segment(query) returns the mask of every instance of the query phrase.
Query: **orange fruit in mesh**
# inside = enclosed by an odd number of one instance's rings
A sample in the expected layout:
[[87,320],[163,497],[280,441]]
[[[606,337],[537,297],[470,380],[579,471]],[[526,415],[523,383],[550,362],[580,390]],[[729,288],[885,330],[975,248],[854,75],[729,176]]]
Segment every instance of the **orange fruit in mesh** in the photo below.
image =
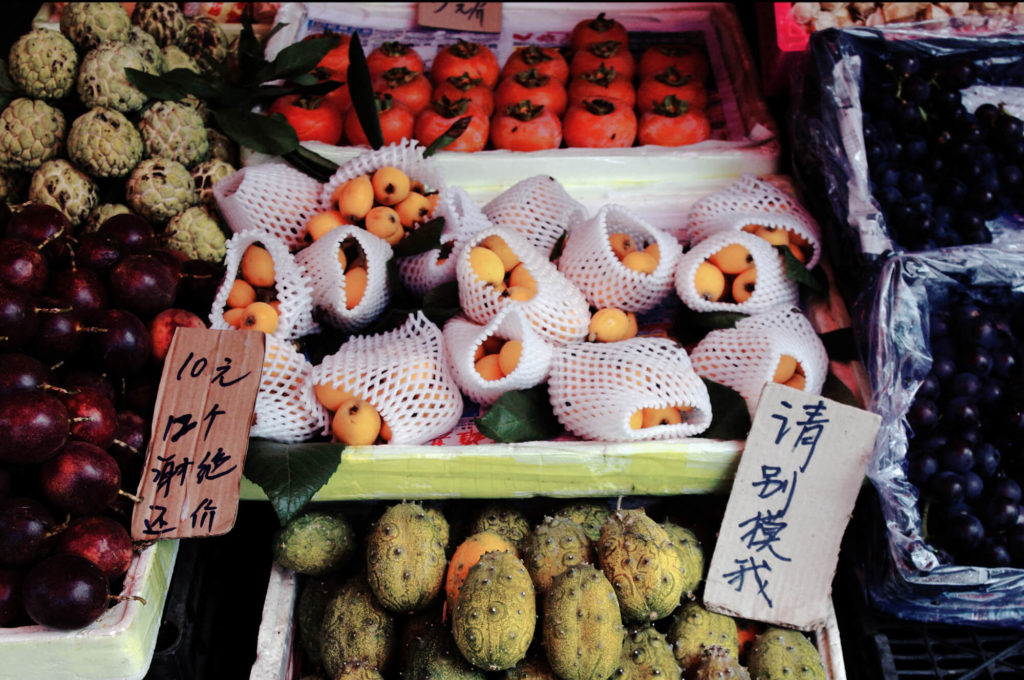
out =
[[726,246],[710,256],[708,260],[717,267],[725,274],[738,274],[753,266],[753,257],[747,248],[741,244],[735,243]]

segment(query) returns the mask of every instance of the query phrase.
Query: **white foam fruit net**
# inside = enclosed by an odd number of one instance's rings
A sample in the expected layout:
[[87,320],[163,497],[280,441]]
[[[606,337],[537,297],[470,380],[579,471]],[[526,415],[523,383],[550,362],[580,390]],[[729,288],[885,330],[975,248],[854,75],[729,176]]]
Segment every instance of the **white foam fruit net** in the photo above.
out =
[[446,220],[441,237],[443,248],[436,248],[420,254],[398,259],[398,269],[400,278],[405,286],[414,293],[421,296],[438,285],[455,280],[456,276],[455,260],[451,255],[464,240],[477,232],[490,226],[490,223],[466,192],[461,187],[451,187],[450,192],[454,219]]
[[450,193],[445,185],[440,171],[435,163],[423,157],[424,148],[420,146],[414,141],[404,139],[397,143],[387,145],[378,149],[361,154],[341,165],[323,186],[319,199],[320,210],[332,209],[331,197],[335,190],[347,181],[363,175],[371,175],[377,170],[384,167],[395,167],[407,174],[411,180],[421,182],[426,189],[438,191],[439,203],[432,217],[443,216],[446,221],[454,217],[454,209],[452,205]]
[[[681,246],[673,236],[662,230],[650,225],[621,206],[607,205],[601,208],[595,216],[578,224],[570,231],[557,266],[559,271],[579,288],[591,305],[598,308],[611,307],[637,313],[648,311],[657,306],[673,290],[675,271],[681,252]],[[659,253],[657,267],[652,273],[643,273],[630,269],[621,263],[610,245],[609,236],[618,233],[628,234],[640,250],[647,244],[657,243]]]
[[[379,317],[389,303],[389,291],[387,279],[387,262],[392,256],[391,246],[384,240],[355,225],[343,225],[333,229],[299,252],[295,256],[296,261],[305,272],[311,284],[314,307],[323,313],[330,324],[345,331],[354,331],[364,327]],[[338,258],[338,253],[346,239],[354,239],[365,259],[367,276],[365,291],[357,304],[351,310],[347,306],[346,281],[343,268]]]
[[571,197],[555,178],[545,175],[538,175],[520,181],[497,196],[484,206],[483,212],[493,225],[518,232],[545,255],[550,255],[557,241],[578,222],[586,218],[587,212],[583,205]]
[[451,431],[462,416],[463,398],[449,370],[443,354],[442,331],[421,312],[417,312],[396,329],[385,333],[352,337],[335,352],[313,368],[312,383],[329,385],[369,402],[378,412],[392,432],[391,444],[422,444]]
[[321,183],[285,163],[266,163],[243,168],[232,175],[216,183],[213,190],[220,211],[233,232],[256,230],[272,235],[286,244],[291,251],[305,246],[306,225],[310,218],[320,212]]
[[299,443],[329,432],[329,421],[328,412],[316,399],[311,378],[313,367],[288,341],[267,336],[261,379],[255,405],[253,422],[249,435],[284,443]]
[[[508,306],[520,306],[531,326],[545,339],[558,344],[578,341],[586,336],[590,319],[589,305],[581,292],[559,272],[543,253],[533,246],[521,234],[497,227],[492,227],[479,232],[464,242],[456,254],[456,273],[459,291],[460,305],[465,315],[478,324],[486,324],[502,309]],[[503,295],[475,274],[470,264],[469,253],[473,247],[494,234],[504,240],[536,282],[537,292],[530,300],[518,301]]]
[[806,266],[811,269],[819,262],[821,253],[821,230],[817,222],[801,204],[783,190],[768,182],[751,175],[745,175],[722,190],[702,198],[694,204],[688,216],[687,227],[687,236],[691,243],[697,242],[718,231],[742,229],[746,224],[751,224],[782,228],[801,237],[810,244],[812,251]]
[[276,297],[280,303],[277,329],[270,335],[282,339],[293,339],[317,332],[319,328],[312,315],[312,287],[302,268],[298,265],[288,247],[282,240],[265,232],[251,230],[234,234],[227,242],[225,261],[225,277],[215,296],[209,318],[210,328],[217,330],[227,330],[233,328],[223,318],[227,300],[234,280],[238,278],[241,259],[248,247],[253,244],[259,244],[269,252],[274,264]]
[[746,401],[751,415],[755,411],[764,385],[772,380],[783,354],[796,359],[805,378],[804,391],[819,394],[828,372],[828,357],[824,345],[803,313],[797,308],[784,306],[779,308],[745,318],[738,322],[734,328],[713,330],[706,335],[691,352],[691,360],[697,373],[708,380],[728,386],[737,391]]
[[[792,306],[798,303],[799,292],[797,283],[786,278],[780,254],[774,247],[762,238],[743,231],[726,231],[712,234],[681,255],[676,266],[674,283],[677,294],[689,308],[699,312],[728,311],[754,314],[782,305]],[[748,299],[739,303],[725,300],[713,301],[705,299],[698,294],[695,282],[696,272],[701,263],[722,249],[734,243],[746,247],[753,259],[757,274],[754,290]]]
[[[452,317],[445,325],[443,331],[445,353],[455,381],[466,395],[479,404],[490,405],[506,391],[527,389],[544,382],[547,378],[554,349],[530,325],[519,307],[506,307],[485,325],[479,325],[461,316]],[[487,380],[476,370],[474,358],[478,349],[491,336],[506,340],[518,340],[523,344],[519,362],[511,373],[497,380]]]
[[[707,429],[712,419],[710,399],[705,385],[695,372],[685,350],[668,338],[638,337],[611,343],[577,343],[556,348],[548,382],[551,405],[557,418],[566,429],[585,439],[603,441],[631,441],[673,439],[697,435]],[[673,407],[692,407],[678,424],[668,424],[636,429],[631,428],[630,419],[635,412],[644,408]]]

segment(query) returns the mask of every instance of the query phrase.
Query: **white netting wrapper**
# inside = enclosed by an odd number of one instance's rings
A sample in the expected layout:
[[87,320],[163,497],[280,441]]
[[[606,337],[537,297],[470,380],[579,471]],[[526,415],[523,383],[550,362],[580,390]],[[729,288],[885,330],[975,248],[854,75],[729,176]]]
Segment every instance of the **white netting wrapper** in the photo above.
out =
[[[637,313],[648,311],[657,306],[673,290],[675,271],[681,252],[681,245],[672,235],[647,223],[621,206],[605,205],[592,218],[577,224],[570,232],[558,263],[558,270],[581,290],[591,305],[598,308],[611,307]],[[649,243],[657,243],[659,255],[656,269],[649,274],[636,271],[622,264],[613,250],[608,237],[617,233],[628,234],[640,250]]]
[[262,231],[251,230],[234,234],[227,242],[225,261],[225,277],[215,296],[209,318],[211,329],[226,330],[232,328],[223,318],[227,300],[234,280],[240,276],[239,270],[242,257],[249,245],[259,244],[269,252],[274,264],[276,297],[280,303],[278,325],[272,336],[282,339],[293,339],[317,332],[319,328],[312,315],[312,284],[295,260],[287,245],[280,239]]
[[[455,255],[460,304],[465,315],[478,324],[487,324],[503,307],[520,306],[532,327],[544,338],[558,345],[583,339],[587,334],[590,318],[589,306],[583,294],[559,272],[543,253],[533,246],[522,235],[496,226],[479,232],[463,243]],[[480,279],[471,268],[469,254],[473,247],[494,234],[504,240],[536,282],[537,292],[530,300],[518,301],[499,293],[496,288]]]
[[[694,371],[686,351],[667,338],[638,337],[613,343],[579,343],[556,348],[548,382],[551,405],[556,416],[565,428],[584,439],[603,441],[633,441],[682,438],[696,435],[707,429],[712,419],[710,400],[706,387]],[[631,415],[642,408],[691,407],[680,423],[635,429],[630,426]]]
[[[391,258],[392,248],[387,242],[359,227],[352,225],[343,225],[333,229],[295,255],[296,262],[302,267],[311,283],[314,306],[324,313],[329,324],[346,331],[354,331],[363,328],[377,318],[385,309],[389,301],[389,291],[387,279],[387,261]],[[343,269],[338,259],[339,250],[346,239],[354,239],[365,258],[367,278],[365,291],[356,306],[350,309],[346,305],[346,281]]]
[[320,202],[322,184],[298,170],[284,163],[267,163],[243,168],[232,175],[216,183],[213,190],[220,211],[233,232],[256,230],[276,236],[292,250],[305,246],[306,224],[311,217],[321,211]]
[[691,352],[691,360],[696,371],[700,376],[735,389],[745,399],[751,414],[755,412],[764,384],[772,381],[783,354],[795,358],[804,376],[804,391],[816,394],[820,392],[828,372],[828,357],[824,345],[806,317],[795,307],[781,307],[740,320],[734,328],[714,330],[708,333]]
[[[480,405],[490,405],[506,391],[526,389],[536,386],[547,379],[552,357],[553,349],[530,325],[519,307],[506,307],[485,325],[479,325],[461,316],[452,317],[445,325],[443,331],[445,351],[453,376],[464,393]],[[477,350],[489,337],[496,337],[506,340],[518,340],[523,344],[519,362],[512,372],[498,380],[486,381],[476,369],[474,358]]]
[[819,262],[821,253],[821,228],[808,211],[786,192],[770,183],[750,175],[744,175],[731,185],[696,202],[688,215],[687,236],[691,243],[696,243],[721,230],[738,230],[749,224],[783,228],[807,241],[812,250],[806,266],[811,269]]
[[299,443],[329,432],[329,414],[317,400],[313,391],[312,365],[287,341],[267,336],[261,380],[255,404],[253,423],[249,435],[284,443]]
[[[726,311],[754,314],[782,305],[791,306],[798,304],[799,291],[796,282],[786,278],[780,253],[764,239],[743,231],[727,231],[712,234],[681,255],[676,268],[674,284],[678,296],[689,308],[699,312]],[[749,298],[741,303],[726,300],[710,301],[698,295],[695,280],[697,269],[703,261],[727,246],[735,243],[746,247],[753,259],[757,272],[755,287]]]
[[546,255],[550,255],[557,241],[578,222],[586,218],[587,212],[583,205],[571,197],[555,178],[545,175],[538,175],[520,181],[497,196],[484,206],[483,212],[494,225],[521,233],[533,245]]
[[398,263],[399,276],[408,289],[421,296],[438,285],[455,280],[456,276],[455,260],[451,255],[462,241],[479,231],[488,228],[491,224],[465,191],[459,187],[450,188],[451,204],[455,218],[446,220],[441,238],[442,248],[437,248],[414,256],[399,258]]
[[392,432],[392,444],[422,444],[451,431],[462,416],[463,398],[449,370],[443,354],[442,331],[418,311],[398,328],[382,334],[353,337],[314,368],[312,376],[313,384],[326,384],[361,398],[373,405]]

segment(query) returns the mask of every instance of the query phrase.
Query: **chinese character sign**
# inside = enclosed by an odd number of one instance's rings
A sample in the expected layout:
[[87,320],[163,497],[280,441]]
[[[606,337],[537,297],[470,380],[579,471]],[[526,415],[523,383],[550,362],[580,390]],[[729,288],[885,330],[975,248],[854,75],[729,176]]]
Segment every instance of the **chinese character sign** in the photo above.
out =
[[831,583],[838,557],[839,544],[853,508],[880,423],[880,416],[814,395],[770,382],[764,389],[735,478],[705,586],[705,604],[711,609],[749,618],[808,630],[820,626],[828,614]]
[[231,529],[237,513],[238,496],[250,425],[260,381],[264,352],[264,334],[252,331],[218,331],[202,329],[178,328],[165,361],[155,408],[149,447],[138,494],[143,500],[136,505],[132,521],[132,537],[136,540],[220,535]]
[[417,6],[417,21],[418,25],[458,31],[464,31],[497,33],[501,31],[502,13],[501,2],[419,2]]

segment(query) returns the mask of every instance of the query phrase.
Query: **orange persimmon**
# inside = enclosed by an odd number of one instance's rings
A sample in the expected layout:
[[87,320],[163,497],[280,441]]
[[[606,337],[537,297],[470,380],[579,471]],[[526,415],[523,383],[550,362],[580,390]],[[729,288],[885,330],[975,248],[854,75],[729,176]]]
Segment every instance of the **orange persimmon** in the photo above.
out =
[[600,42],[612,40],[620,42],[628,47],[628,32],[622,24],[615,20],[606,18],[603,12],[595,18],[578,22],[573,28],[570,38],[570,43],[573,50],[577,51],[594,42]]
[[612,98],[625,102],[631,108],[635,105],[636,97],[636,91],[630,80],[619,76],[615,69],[601,65],[597,69],[572,78],[567,91],[569,104],[577,103],[584,99],[597,97],[606,99]]
[[584,99],[568,107],[563,122],[563,137],[568,147],[601,148],[623,148],[632,146],[637,134],[637,119],[631,105],[619,100],[595,97]]
[[367,65],[371,78],[383,73],[393,68],[407,68],[408,70],[421,73],[425,71],[423,61],[421,57],[410,44],[393,41],[386,41],[371,51],[366,58]]
[[675,96],[680,100],[689,102],[691,108],[704,109],[708,100],[708,95],[704,86],[695,76],[681,73],[676,67],[670,66],[660,72],[643,79],[637,89],[636,109],[641,112],[653,110],[655,104],[661,102],[669,95]]
[[432,91],[431,83],[421,72],[413,71],[405,67],[396,67],[380,74],[372,79],[372,86],[375,93],[390,93],[394,99],[403,103],[416,115],[425,109],[429,103]]
[[497,59],[493,52],[485,45],[459,39],[455,44],[448,45],[439,50],[432,63],[431,70],[431,80],[436,85],[441,83],[449,77],[467,73],[473,78],[480,78],[487,87],[494,88],[497,83],[500,69]]
[[495,110],[501,111],[524,100],[528,100],[535,105],[542,106],[557,116],[563,115],[567,107],[567,94],[564,86],[552,77],[538,73],[534,68],[516,73],[511,77],[502,78],[494,93]]
[[325,101],[323,96],[307,96],[294,94],[282,96],[274,101],[269,108],[269,114],[281,114],[296,132],[299,141],[318,141],[335,146],[340,141],[343,129],[343,119],[344,113]]
[[710,138],[711,134],[710,122],[702,110],[690,108],[686,102],[682,102],[670,95],[661,103],[656,105],[653,111],[642,112],[639,123],[638,140],[641,145],[678,146],[693,144]]
[[565,85],[569,79],[569,67],[564,57],[558,49],[553,47],[547,47],[528,46],[516,49],[507,60],[499,77],[504,78],[524,70],[535,69],[538,73],[549,76]]
[[558,148],[562,140],[562,124],[558,116],[543,106],[533,104],[529,101],[521,101],[496,112],[491,122],[490,132],[492,145],[496,148],[514,151],[532,151]]
[[475,105],[466,97],[453,102],[443,97],[441,100],[433,102],[417,116],[414,128],[414,136],[423,146],[428,146],[443,134],[460,119],[470,115],[471,120],[466,130],[443,150],[469,152],[482,150],[486,145],[489,135],[489,119],[480,108]]
[[[415,116],[406,105],[396,100],[388,93],[379,93],[374,96],[383,139],[385,145],[392,144],[405,139],[413,139]],[[345,117],[345,138],[350,145],[370,146],[368,140],[359,120],[355,108],[348,111]]]
[[495,102],[494,91],[483,84],[482,79],[471,77],[467,72],[457,76],[450,76],[441,83],[435,86],[432,92],[431,101],[438,101],[444,96],[453,101],[464,97],[469,99],[483,110],[487,116],[491,116],[495,109]]
[[703,52],[695,47],[678,44],[679,45],[656,45],[649,48],[642,54],[638,64],[638,78],[642,79],[663,71],[669,66],[673,66],[683,74],[692,74],[699,82],[704,83],[708,77],[709,69],[707,58]]
[[620,77],[631,80],[636,70],[636,60],[623,43],[612,40],[599,42],[590,43],[573,54],[570,64],[570,76],[575,77],[595,70],[603,64],[608,68],[614,68]]

